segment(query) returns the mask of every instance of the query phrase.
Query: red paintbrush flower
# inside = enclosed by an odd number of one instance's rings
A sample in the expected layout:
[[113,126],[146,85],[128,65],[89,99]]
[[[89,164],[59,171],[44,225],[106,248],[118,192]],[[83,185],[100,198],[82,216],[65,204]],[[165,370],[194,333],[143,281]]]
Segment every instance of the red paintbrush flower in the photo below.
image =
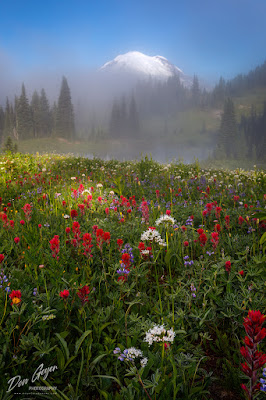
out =
[[89,301],[88,296],[88,295],[90,292],[89,286],[85,285],[83,287],[78,290],[78,296],[81,300],[82,301],[82,305],[83,305],[87,302]]
[[67,299],[69,295],[69,291],[68,290],[64,290],[60,292],[59,295],[61,298],[66,299]]
[[231,261],[226,261],[225,266],[226,273],[227,271],[229,275],[230,272],[231,270]]
[[254,393],[258,390],[260,386],[257,382],[258,378],[258,371],[263,367],[266,362],[266,354],[258,351],[257,348],[258,344],[266,337],[266,328],[261,328],[266,318],[259,310],[250,310],[247,317],[245,318],[243,324],[247,335],[244,340],[245,346],[240,347],[240,352],[246,361],[241,364],[241,368],[245,375],[247,375],[250,379],[250,388],[249,390],[245,384],[240,385],[247,395],[249,400],[253,400]]

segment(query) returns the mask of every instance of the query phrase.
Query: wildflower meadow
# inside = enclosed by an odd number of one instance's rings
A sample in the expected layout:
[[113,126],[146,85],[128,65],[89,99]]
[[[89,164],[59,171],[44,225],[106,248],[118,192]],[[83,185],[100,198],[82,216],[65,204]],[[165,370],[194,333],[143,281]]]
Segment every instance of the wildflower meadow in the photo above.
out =
[[187,399],[266,399],[266,283],[266,172],[255,167],[252,171],[203,169],[196,163],[187,166],[181,163],[159,164],[146,156],[139,161],[108,161],[56,155],[26,155],[9,153],[0,157],[0,371],[0,400],[35,398],[73,400],[151,399],[156,400]]

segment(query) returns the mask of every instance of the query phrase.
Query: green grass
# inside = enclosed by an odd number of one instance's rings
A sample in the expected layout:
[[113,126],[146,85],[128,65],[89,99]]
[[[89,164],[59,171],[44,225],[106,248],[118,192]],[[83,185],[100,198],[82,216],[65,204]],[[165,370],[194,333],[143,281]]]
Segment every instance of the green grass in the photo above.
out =
[[[265,207],[266,178],[265,171],[226,171],[200,168],[199,164],[185,165],[181,163],[159,164],[148,158],[123,162],[48,154],[36,155],[8,154],[0,155],[0,379],[0,400],[10,400],[16,391],[24,399],[31,385],[58,387],[53,395],[40,394],[40,398],[58,398],[68,400],[148,400],[210,400],[218,397],[243,399],[240,384],[248,381],[241,370],[240,363],[244,361],[239,351],[245,335],[243,320],[249,309],[265,312],[265,273],[266,249],[264,240],[266,225]],[[31,382],[6,393],[9,380],[18,375],[29,380],[41,364],[46,368],[56,367],[45,379]],[[145,339],[151,328],[163,324],[168,333],[149,345]],[[117,354],[132,347],[138,350],[140,357],[121,361]],[[260,346],[260,351],[266,352],[265,339]],[[143,367],[139,360],[148,358],[147,364]],[[170,339],[168,332],[175,332],[175,336]],[[255,218],[258,207],[263,211]]]
[[260,113],[263,111],[263,107],[266,100],[266,89],[264,88],[257,88],[259,89],[255,89],[251,90],[243,95],[244,96],[234,97],[233,99],[236,109],[238,119],[240,119],[240,116],[243,115],[249,116],[251,111],[252,106],[253,104],[255,108],[258,113]]

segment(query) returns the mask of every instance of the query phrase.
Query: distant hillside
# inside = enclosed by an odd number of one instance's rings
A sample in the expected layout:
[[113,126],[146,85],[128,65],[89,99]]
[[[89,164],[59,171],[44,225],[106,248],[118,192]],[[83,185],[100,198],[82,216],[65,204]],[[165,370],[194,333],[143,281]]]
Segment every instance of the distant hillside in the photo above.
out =
[[261,106],[266,99],[266,60],[262,65],[258,66],[253,70],[246,74],[239,74],[234,78],[230,80],[226,81],[221,77],[218,84],[214,88],[212,92],[212,102],[217,105],[223,103],[225,98],[228,97],[234,98],[239,105],[243,104],[243,111],[247,107],[251,107],[251,104]]

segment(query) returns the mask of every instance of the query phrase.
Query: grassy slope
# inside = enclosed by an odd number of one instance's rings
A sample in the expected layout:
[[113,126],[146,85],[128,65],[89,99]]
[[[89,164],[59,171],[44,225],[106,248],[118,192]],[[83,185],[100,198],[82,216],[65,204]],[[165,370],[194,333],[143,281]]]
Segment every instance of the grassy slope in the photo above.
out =
[[253,89],[246,93],[242,96],[234,97],[233,100],[235,105],[238,118],[240,119],[241,114],[249,116],[250,114],[251,108],[253,104],[255,108],[258,113],[262,112],[264,103],[266,100],[266,88],[260,88],[258,89]]

